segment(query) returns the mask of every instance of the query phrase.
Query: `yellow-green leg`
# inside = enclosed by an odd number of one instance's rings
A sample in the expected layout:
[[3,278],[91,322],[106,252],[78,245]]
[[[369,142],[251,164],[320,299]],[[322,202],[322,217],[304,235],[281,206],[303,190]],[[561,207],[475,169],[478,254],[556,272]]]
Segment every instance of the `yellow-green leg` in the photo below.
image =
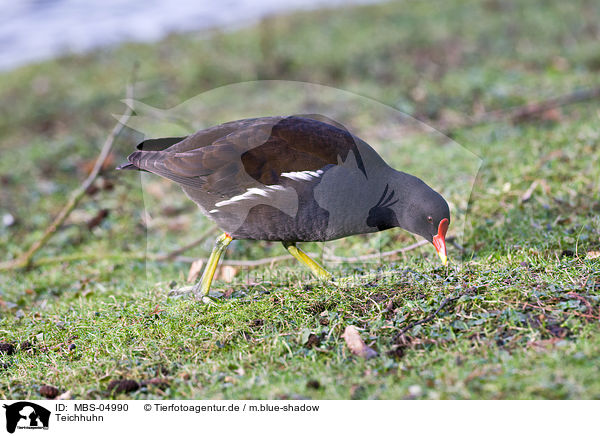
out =
[[194,287],[193,291],[197,298],[201,299],[203,302],[207,303],[212,301],[208,296],[211,284],[219,262],[221,255],[225,252],[227,247],[232,240],[232,237],[226,233],[224,233],[217,238],[215,246],[208,260],[201,279],[199,283]]
[[291,242],[283,242],[284,247],[288,250],[290,254],[302,263],[309,267],[311,271],[318,279],[323,280],[327,280],[331,279],[332,275],[300,249],[296,247],[296,244]]

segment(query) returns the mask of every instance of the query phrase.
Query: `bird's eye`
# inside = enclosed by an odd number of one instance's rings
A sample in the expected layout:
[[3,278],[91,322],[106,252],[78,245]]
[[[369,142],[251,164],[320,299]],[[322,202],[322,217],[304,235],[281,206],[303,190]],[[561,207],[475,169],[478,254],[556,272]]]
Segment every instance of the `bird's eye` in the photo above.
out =
[[429,223],[433,223],[433,218],[432,216],[428,216],[427,219],[427,220]]

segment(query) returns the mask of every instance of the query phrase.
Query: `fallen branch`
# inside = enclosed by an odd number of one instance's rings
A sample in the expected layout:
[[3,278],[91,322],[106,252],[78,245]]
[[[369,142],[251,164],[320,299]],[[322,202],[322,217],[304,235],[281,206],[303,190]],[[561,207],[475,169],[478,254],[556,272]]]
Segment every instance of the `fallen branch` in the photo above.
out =
[[[346,262],[350,263],[355,262],[360,262],[380,258],[387,257],[391,257],[401,253],[407,252],[428,244],[428,240],[422,240],[417,242],[406,247],[390,251],[359,256],[349,257],[343,257],[332,255],[326,255],[322,258],[325,260],[337,262]],[[451,238],[447,238],[448,241]]]
[[514,122],[522,121],[543,113],[557,107],[568,105],[598,98],[600,98],[600,87],[593,87],[579,90],[563,95],[538,102],[530,103],[505,109],[500,109],[482,113],[471,117],[456,121],[447,124],[441,123],[436,126],[436,129],[442,131],[450,131],[462,128],[473,127],[482,124],[507,120]]
[[[180,256],[179,254],[200,243],[206,238],[197,240],[169,253],[144,253],[134,252],[112,253],[79,253],[70,255],[49,257],[39,259],[30,265],[40,266],[57,263],[80,261],[119,260],[146,260],[159,262],[168,261],[187,263],[191,264],[195,261],[201,260],[206,263],[207,258],[201,258],[186,256]],[[346,257],[331,255],[326,255],[322,258],[327,261],[353,263],[380,258],[390,257],[413,250],[427,244],[427,241],[423,240],[405,247],[387,252],[351,257]],[[254,260],[224,260],[219,263],[225,265],[251,268],[272,264],[295,259],[288,254]],[[315,258],[321,255],[318,253],[313,253],[309,252],[308,255]],[[452,241],[455,237],[449,236],[445,241]]]
[[157,255],[155,260],[172,260],[177,258],[181,254],[202,243],[206,241],[207,237],[212,233],[215,232],[216,226],[211,225],[195,240],[183,246],[168,253],[164,254]]
[[[87,191],[96,179],[109,155],[116,138],[120,133],[132,114],[132,109],[128,107],[119,120],[106,139],[99,155],[91,172],[81,185],[71,193],[70,197],[67,203],[53,221],[45,230],[41,238],[32,244],[30,248],[15,259],[0,263],[0,270],[6,270],[29,267],[32,263],[32,259],[36,252],[45,245],[48,241],[57,231],[85,195]],[[134,79],[127,87],[127,98],[133,98],[133,85]]]
[[[345,257],[325,254],[322,258],[326,261],[354,263],[375,259],[394,256],[398,254],[407,252],[428,244],[427,240],[422,240],[405,247],[380,253],[375,253],[361,256]],[[226,265],[248,267],[254,267],[276,263],[293,259],[288,254],[284,255],[253,260],[224,260],[221,264]],[[189,263],[199,260],[198,258],[177,256],[171,257],[161,254],[148,254],[148,259],[157,261],[166,260],[174,260]],[[308,252],[307,255],[316,258],[320,257],[320,253],[314,253]],[[445,240],[448,242],[453,241],[456,237],[450,236]],[[208,259],[201,259],[205,261]]]

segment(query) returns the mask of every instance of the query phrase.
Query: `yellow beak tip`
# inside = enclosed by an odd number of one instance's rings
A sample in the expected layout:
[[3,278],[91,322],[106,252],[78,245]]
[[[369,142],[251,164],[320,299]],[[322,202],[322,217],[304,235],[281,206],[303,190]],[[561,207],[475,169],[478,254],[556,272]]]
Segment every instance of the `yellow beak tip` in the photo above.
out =
[[443,255],[444,254],[439,254],[443,266],[447,266],[448,261],[447,260],[447,256]]

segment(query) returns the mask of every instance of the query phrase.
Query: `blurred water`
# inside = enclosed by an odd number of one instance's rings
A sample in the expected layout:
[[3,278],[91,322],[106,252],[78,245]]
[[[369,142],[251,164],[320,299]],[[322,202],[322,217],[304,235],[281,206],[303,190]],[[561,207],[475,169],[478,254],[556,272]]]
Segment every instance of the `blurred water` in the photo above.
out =
[[65,52],[82,52],[98,46],[107,45],[127,40],[144,41],[154,41],[171,32],[182,32],[210,28],[243,25],[270,14],[299,9],[340,6],[350,3],[369,3],[375,0],[267,0],[175,1],[169,0],[0,0],[0,70],[7,70],[26,63],[52,57]]

